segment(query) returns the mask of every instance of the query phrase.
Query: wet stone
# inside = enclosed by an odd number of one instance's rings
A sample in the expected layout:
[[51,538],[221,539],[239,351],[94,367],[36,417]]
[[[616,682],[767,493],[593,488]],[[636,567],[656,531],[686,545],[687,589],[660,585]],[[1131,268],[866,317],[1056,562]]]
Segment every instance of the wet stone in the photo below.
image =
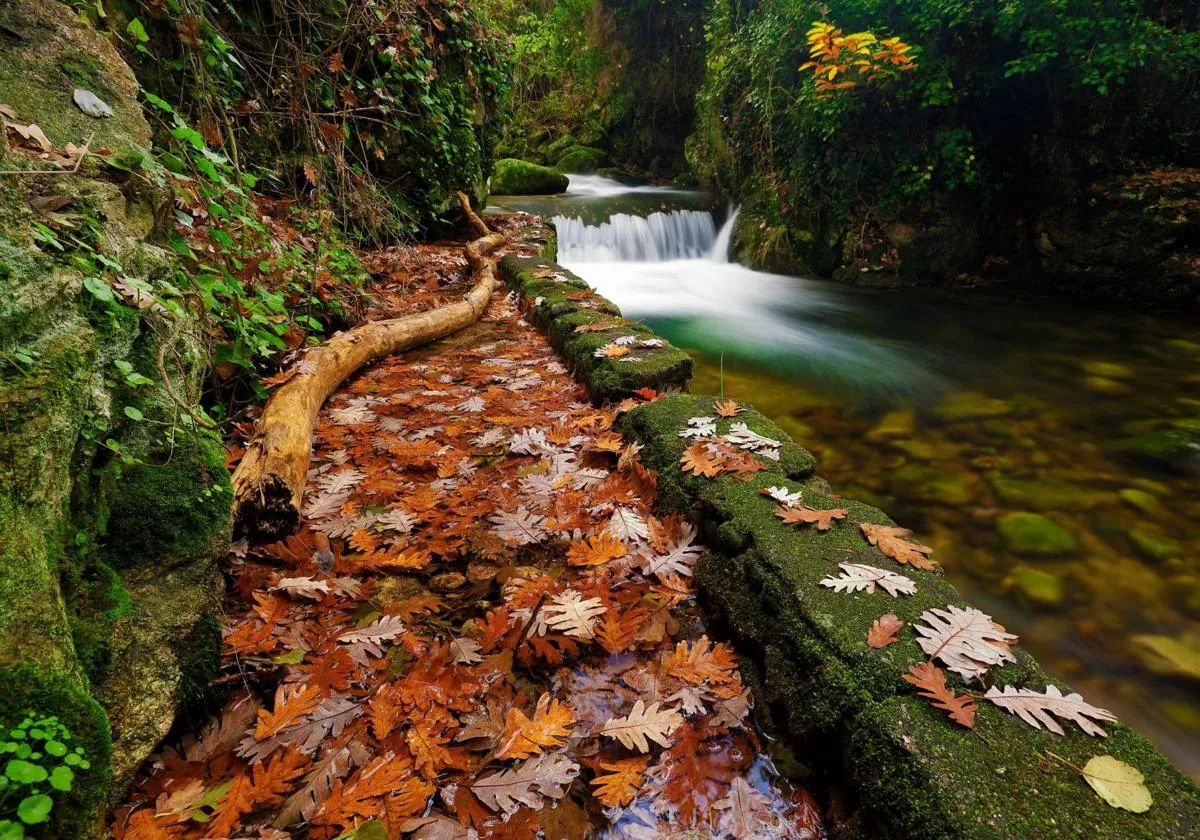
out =
[[1049,607],[1061,605],[1064,594],[1062,582],[1058,577],[1048,572],[1025,565],[1020,565],[1013,568],[1005,583],[1026,599],[1038,605]]
[[1077,548],[1077,541],[1071,533],[1048,517],[1032,512],[1019,511],[1005,514],[998,519],[996,525],[1009,549],[1019,554],[1040,555],[1054,555],[1072,552]]

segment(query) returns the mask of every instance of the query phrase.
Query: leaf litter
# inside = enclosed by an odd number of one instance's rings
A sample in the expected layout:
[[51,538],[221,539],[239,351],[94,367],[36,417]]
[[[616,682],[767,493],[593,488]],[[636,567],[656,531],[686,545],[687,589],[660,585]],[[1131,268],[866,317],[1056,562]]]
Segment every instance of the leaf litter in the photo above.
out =
[[[496,298],[480,325],[422,351],[383,361],[361,373],[328,402],[317,433],[302,530],[282,543],[235,551],[227,561],[228,622],[219,687],[225,706],[208,724],[164,748],[146,767],[111,825],[116,839],[336,837],[378,821],[390,837],[538,837],[544,823],[572,836],[671,837],[686,829],[701,837],[820,837],[823,831],[812,796],[773,774],[750,721],[751,703],[731,650],[704,637],[694,604],[691,574],[702,548],[682,516],[654,517],[656,477],[612,430],[616,410],[596,409],[511,301]],[[778,443],[746,429],[719,444],[739,468],[758,457],[777,458]],[[397,282],[421,257],[409,250],[376,258],[372,270]],[[409,307],[412,283],[379,305],[389,313]],[[417,309],[454,289],[423,282]]]

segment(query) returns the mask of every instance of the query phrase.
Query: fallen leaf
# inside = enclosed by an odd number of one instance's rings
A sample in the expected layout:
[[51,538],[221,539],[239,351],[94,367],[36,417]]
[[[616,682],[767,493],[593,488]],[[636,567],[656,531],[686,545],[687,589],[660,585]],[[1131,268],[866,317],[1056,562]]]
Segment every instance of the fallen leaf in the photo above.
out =
[[912,626],[918,635],[918,644],[931,659],[940,659],[949,669],[968,679],[980,676],[991,666],[1015,659],[1009,647],[1018,637],[1008,633],[989,616],[974,608],[962,609],[949,604],[945,609],[934,609],[923,612],[920,619],[926,625],[916,624]]
[[934,551],[931,547],[907,541],[902,538],[913,535],[910,529],[866,523],[860,523],[859,528],[869,542],[877,547],[887,556],[904,565],[910,565],[923,570],[932,570],[937,564],[928,557]]
[[956,695],[947,686],[945,673],[931,662],[927,661],[909,668],[909,674],[902,675],[904,680],[918,687],[920,696],[929,699],[934,707],[947,711],[952,720],[967,728],[973,728],[976,710],[972,695]]
[[896,634],[905,624],[894,613],[888,613],[875,620],[868,631],[867,642],[871,648],[880,649],[898,641]]
[[1093,756],[1082,768],[1083,779],[1112,807],[1136,813],[1145,813],[1153,803],[1152,795],[1144,782],[1144,776],[1138,769],[1111,756]]
[[736,402],[732,400],[717,401],[713,408],[714,412],[721,417],[728,418],[735,416],[745,410]]
[[683,717],[673,709],[662,708],[660,703],[656,702],[647,707],[639,698],[627,716],[610,718],[603,726],[601,734],[615,739],[627,748],[643,753],[650,752],[650,741],[663,746],[670,746],[670,734],[683,723]]
[[842,592],[864,591],[872,595],[878,585],[895,598],[902,594],[909,595],[916,593],[916,584],[911,579],[899,574],[867,565],[843,562],[839,564],[843,574],[836,578],[828,576],[820,581],[820,585]]
[[843,519],[850,513],[848,509],[816,509],[800,505],[795,506],[780,506],[773,513],[787,525],[815,524],[818,531],[829,531],[833,521]]
[[1006,686],[1002,691],[993,685],[985,694],[985,699],[1017,716],[1035,729],[1045,728],[1058,735],[1066,734],[1055,717],[1075,723],[1088,735],[1107,737],[1105,730],[1088,718],[1114,723],[1118,720],[1110,711],[1090,705],[1077,693],[1065,695],[1054,685],[1050,684],[1041,693],[1028,689]]

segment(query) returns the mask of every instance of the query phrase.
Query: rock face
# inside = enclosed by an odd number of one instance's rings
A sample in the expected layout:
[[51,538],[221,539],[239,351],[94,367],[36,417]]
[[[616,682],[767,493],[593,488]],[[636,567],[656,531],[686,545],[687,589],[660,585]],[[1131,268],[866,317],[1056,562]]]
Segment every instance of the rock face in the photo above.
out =
[[501,195],[550,195],[565,192],[569,184],[568,177],[555,169],[516,159],[506,158],[496,162],[491,181],[491,192]]
[[[174,257],[159,244],[172,206],[170,192],[88,158],[78,174],[0,178],[0,414],[8,456],[0,461],[0,694],[0,730],[28,711],[58,715],[91,762],[70,793],[56,795],[51,817],[55,838],[98,836],[97,818],[106,802],[166,734],[179,707],[216,661],[219,578],[214,559],[228,546],[230,492],[220,446],[179,419],[183,413],[161,381],[160,360],[176,396],[195,400],[206,368],[197,325],[189,318],[102,301],[89,290],[119,280],[173,279]],[[110,43],[77,20],[70,7],[45,0],[18,0],[0,9],[0,102],[14,109],[19,122],[40,124],[52,142],[121,150],[150,148],[151,134],[136,98],[137,83]],[[50,197],[77,221],[75,231],[51,223],[37,240],[31,200]],[[90,90],[114,111],[103,119],[87,115],[72,101],[75,89]],[[14,151],[1,153],[6,168],[38,168],[37,158]],[[151,383],[127,377],[135,371]]]

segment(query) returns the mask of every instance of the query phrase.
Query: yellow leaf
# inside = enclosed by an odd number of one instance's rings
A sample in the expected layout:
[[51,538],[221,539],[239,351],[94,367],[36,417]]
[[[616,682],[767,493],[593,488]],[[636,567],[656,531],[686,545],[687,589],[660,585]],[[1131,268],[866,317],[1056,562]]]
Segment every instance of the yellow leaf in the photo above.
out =
[[1144,777],[1140,771],[1128,764],[1109,755],[1091,757],[1082,770],[1085,781],[1112,807],[1139,813],[1147,811],[1153,803],[1151,793],[1144,783]]

